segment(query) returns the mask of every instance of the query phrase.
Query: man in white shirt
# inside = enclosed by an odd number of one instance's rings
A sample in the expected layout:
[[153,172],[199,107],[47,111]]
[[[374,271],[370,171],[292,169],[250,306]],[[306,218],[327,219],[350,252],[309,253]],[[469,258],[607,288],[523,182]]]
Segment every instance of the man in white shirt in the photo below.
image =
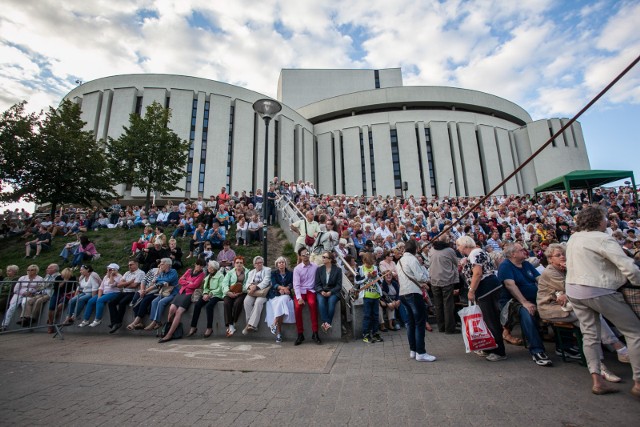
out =
[[123,319],[127,308],[133,299],[135,293],[145,278],[145,273],[139,267],[137,260],[130,260],[128,263],[129,270],[123,275],[117,287],[122,289],[122,292],[113,300],[108,303],[111,323],[109,326],[112,329],[108,332],[111,334],[115,333],[122,325]]

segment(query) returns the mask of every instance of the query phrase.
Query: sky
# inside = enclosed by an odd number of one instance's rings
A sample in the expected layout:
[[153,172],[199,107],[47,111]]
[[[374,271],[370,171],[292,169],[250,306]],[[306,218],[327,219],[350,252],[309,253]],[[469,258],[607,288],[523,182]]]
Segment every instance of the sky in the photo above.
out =
[[[279,73],[282,68],[402,68],[404,85],[451,86],[483,91],[506,98],[527,110],[534,119],[573,116],[640,54],[640,0],[466,0],[260,0],[207,1],[185,0],[41,0],[37,1],[3,0],[0,25],[0,112],[25,99],[29,110],[36,111],[59,104],[61,98],[79,83],[106,76],[133,73],[171,73],[202,77],[245,87],[275,98]],[[639,64],[580,119],[592,168],[633,170],[640,183],[640,68]]]

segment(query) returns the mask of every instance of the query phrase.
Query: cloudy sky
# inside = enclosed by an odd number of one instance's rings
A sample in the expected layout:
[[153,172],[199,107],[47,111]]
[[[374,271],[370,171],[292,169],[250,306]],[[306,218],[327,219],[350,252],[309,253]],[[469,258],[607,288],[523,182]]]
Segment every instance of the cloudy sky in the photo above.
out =
[[[402,67],[404,85],[447,85],[483,91],[514,101],[529,111],[534,118],[571,117],[640,54],[640,1],[636,0],[517,0],[314,0],[230,0],[226,1],[164,0],[41,0],[37,1],[3,0],[0,22],[0,111],[24,99],[34,111],[56,103],[80,81],[124,73],[174,73],[203,77],[238,85],[275,97],[280,68],[377,68]],[[640,138],[640,66],[636,67],[603,99],[581,119],[593,169],[633,169],[640,182]]]

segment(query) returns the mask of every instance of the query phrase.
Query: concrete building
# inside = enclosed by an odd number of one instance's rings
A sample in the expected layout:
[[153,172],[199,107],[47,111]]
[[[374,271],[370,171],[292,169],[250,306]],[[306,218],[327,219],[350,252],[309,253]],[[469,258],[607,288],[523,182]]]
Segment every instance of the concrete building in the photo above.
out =
[[[301,180],[314,182],[319,192],[373,195],[400,195],[406,182],[406,194],[433,196],[482,196],[500,182],[566,123],[567,119],[556,118],[533,121],[528,113],[516,104],[496,96],[477,91],[448,87],[403,86],[400,68],[381,70],[282,70],[278,83],[278,99],[284,106],[269,128],[269,177],[277,176],[286,181]],[[106,77],[85,83],[71,91],[65,98],[82,104],[83,119],[99,139],[120,136],[132,113],[143,113],[146,106],[156,101],[172,109],[171,129],[191,144],[186,177],[180,185],[184,190],[161,196],[174,198],[216,195],[223,185],[231,191],[252,190],[262,187],[265,124],[252,109],[253,102],[266,96],[247,89],[206,79],[174,75],[143,74]],[[529,193],[537,185],[569,171],[590,168],[580,124],[575,122],[549,147],[501,188],[500,194]],[[117,190],[127,201],[144,197],[138,189],[121,186]]]

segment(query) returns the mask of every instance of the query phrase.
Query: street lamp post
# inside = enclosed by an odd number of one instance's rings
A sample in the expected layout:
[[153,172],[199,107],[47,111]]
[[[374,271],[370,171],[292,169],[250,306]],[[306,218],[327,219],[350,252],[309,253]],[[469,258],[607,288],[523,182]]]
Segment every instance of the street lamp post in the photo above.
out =
[[263,252],[262,256],[264,260],[264,265],[267,266],[267,250],[268,246],[267,241],[267,205],[268,201],[267,197],[268,187],[268,150],[269,128],[269,124],[271,120],[282,108],[281,104],[274,100],[270,99],[260,99],[253,103],[253,110],[263,118],[265,125],[264,163],[263,186],[262,221],[263,219]]
[[451,188],[453,184],[454,180],[453,182],[453,179],[450,179],[449,182],[449,199],[451,196]]

